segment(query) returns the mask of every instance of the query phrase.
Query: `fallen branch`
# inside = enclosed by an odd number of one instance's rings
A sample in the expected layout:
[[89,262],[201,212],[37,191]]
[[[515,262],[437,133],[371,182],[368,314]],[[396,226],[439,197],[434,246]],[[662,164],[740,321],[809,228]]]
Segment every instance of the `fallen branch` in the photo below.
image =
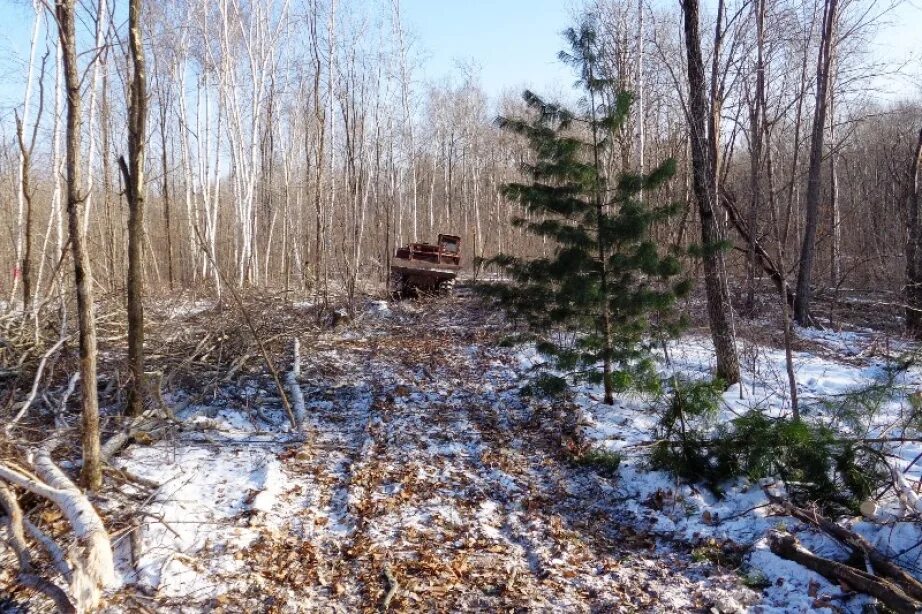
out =
[[40,384],[47,360],[69,339],[69,335],[62,335],[56,343],[44,353],[39,363],[30,393],[24,404],[10,422],[4,429],[5,434],[9,437],[12,430],[19,421],[24,417],[37,395],[38,388]]
[[384,569],[383,573],[388,589],[381,605],[381,612],[387,612],[389,609],[392,601],[396,595],[399,589],[399,583],[388,565]]
[[28,518],[24,518],[23,522],[25,529],[33,539],[44,548],[50,557],[54,567],[61,575],[67,583],[71,583],[72,572],[65,553],[56,542],[38,527],[31,522]]
[[922,583],[898,565],[892,562],[891,558],[882,553],[860,535],[841,526],[826,518],[817,510],[808,510],[794,506],[789,502],[769,495],[771,501],[781,506],[787,514],[807,524],[817,527],[841,543],[863,559],[867,560],[878,574],[889,578],[895,582],[909,595],[922,602]]
[[878,550],[861,536],[825,518],[817,512],[810,512],[789,506],[788,513],[798,519],[816,526],[868,560],[878,575],[886,576],[896,582],[907,594],[922,602],[922,583]]
[[903,475],[896,466],[890,464],[891,477],[896,488],[897,494],[901,502],[907,510],[917,513],[922,513],[922,500],[918,495],[906,481]]
[[293,365],[286,377],[286,382],[292,397],[294,414],[297,424],[302,424],[306,418],[306,410],[304,397],[300,385],[301,366],[300,347],[299,339],[295,338],[293,344]]
[[79,371],[75,371],[69,379],[67,388],[65,390],[59,402],[58,406],[57,415],[55,416],[56,424],[60,421],[60,417],[64,414],[68,400],[75,390],[77,382],[79,381],[80,373]]
[[24,524],[24,518],[20,505],[10,489],[4,483],[0,483],[0,505],[6,513],[10,544],[17,558],[19,565],[19,573],[16,580],[23,586],[35,590],[49,597],[55,604],[59,612],[63,614],[76,613],[76,609],[67,594],[58,586],[46,579],[34,574],[31,556],[25,539]]
[[861,592],[875,597],[892,610],[899,613],[914,614],[922,609],[922,603],[907,595],[900,587],[886,579],[877,577],[839,562],[817,556],[802,547],[791,534],[774,533],[768,538],[771,551],[779,557],[790,560],[818,573],[836,584],[844,583]]

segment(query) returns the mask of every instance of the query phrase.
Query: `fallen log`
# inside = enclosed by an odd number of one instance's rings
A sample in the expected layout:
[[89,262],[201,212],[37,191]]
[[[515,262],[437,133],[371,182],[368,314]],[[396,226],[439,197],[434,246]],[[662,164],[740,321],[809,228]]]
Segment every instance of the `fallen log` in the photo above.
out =
[[901,589],[916,600],[922,601],[922,583],[880,551],[864,538],[856,533],[839,525],[823,516],[818,510],[809,510],[798,507],[787,501],[772,496],[772,502],[781,506],[785,513],[807,524],[817,527],[835,539],[865,560],[869,561],[875,572],[879,575],[887,577],[899,585]]
[[19,569],[17,580],[22,586],[42,593],[51,599],[61,614],[67,614],[76,613],[76,609],[67,594],[59,587],[48,580],[33,573],[32,559],[25,540],[24,521],[24,516],[17,500],[13,494],[5,484],[0,481],[0,506],[7,514],[6,522],[9,536],[9,542],[17,558]]
[[837,584],[844,583],[858,591],[874,597],[892,610],[900,614],[914,614],[922,610],[922,603],[906,594],[899,586],[887,579],[875,576],[842,563],[817,556],[802,547],[793,535],[774,532],[769,538],[770,551],[782,558],[795,562],[819,574]]
[[[103,522],[89,500],[70,478],[61,471],[51,458],[51,452],[63,437],[58,433],[34,453],[27,453],[28,470],[7,462],[0,462],[0,480],[28,491],[47,500],[57,507],[70,525],[75,541],[68,553],[70,574],[70,590],[75,608],[80,611],[91,611],[98,605],[104,589],[111,588],[117,584],[111,540]],[[31,586],[40,589],[42,580],[33,576],[19,579],[24,581],[37,580]]]

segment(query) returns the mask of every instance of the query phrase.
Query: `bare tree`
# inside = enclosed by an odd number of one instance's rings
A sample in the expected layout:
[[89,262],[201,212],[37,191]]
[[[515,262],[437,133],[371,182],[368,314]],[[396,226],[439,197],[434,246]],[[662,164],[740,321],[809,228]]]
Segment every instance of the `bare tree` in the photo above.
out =
[[[712,83],[710,105],[705,97],[706,83],[699,30],[699,0],[682,0],[688,72],[688,117],[693,165],[693,187],[698,205],[704,254],[703,259],[709,321],[717,358],[717,375],[728,385],[740,381],[740,370],[732,319],[732,313],[725,262],[720,251],[721,231],[715,212],[718,198],[717,179],[716,141],[719,137],[717,129],[716,84]],[[717,29],[719,41],[722,26],[723,0],[719,4]],[[715,56],[719,54],[719,45],[716,45]]]
[[33,252],[33,229],[35,213],[33,204],[34,190],[31,181],[31,173],[32,157],[37,139],[37,135],[44,106],[44,80],[47,52],[42,61],[38,83],[39,85],[38,108],[34,125],[27,142],[26,138],[25,117],[21,118],[15,113],[17,140],[20,152],[20,187],[19,196],[23,202],[23,233],[24,237],[21,264],[23,308],[25,313],[31,311],[34,297],[32,268]]
[[102,482],[102,468],[100,452],[99,414],[97,392],[97,346],[92,277],[89,260],[80,226],[80,207],[84,200],[81,185],[80,139],[82,122],[81,111],[81,90],[77,62],[74,0],[57,0],[55,7],[63,63],[67,101],[66,144],[66,190],[69,238],[72,252],[77,299],[79,334],[80,376],[82,388],[82,435],[83,461],[80,478],[89,490],[98,490]]
[[129,208],[128,245],[127,313],[128,317],[128,361],[131,378],[128,401],[128,415],[139,416],[143,410],[144,368],[144,310],[143,306],[144,284],[144,177],[145,151],[148,105],[145,60],[141,29],[141,0],[129,0],[129,44],[133,76],[129,86],[128,123],[128,163],[123,156],[118,159],[126,187],[126,196]]
[[922,130],[920,130],[911,161],[909,171],[909,186],[907,192],[907,205],[908,239],[906,249],[906,282],[905,291],[907,303],[905,313],[907,330],[916,338],[922,338],[922,219],[920,219],[920,206],[922,206],[922,140]]
[[810,324],[810,308],[812,288],[812,275],[815,257],[817,228],[819,220],[819,207],[821,196],[821,179],[825,130],[832,57],[834,49],[835,27],[837,19],[838,0],[825,0],[822,31],[817,63],[815,103],[806,197],[806,212],[804,234],[801,251],[794,310],[794,317],[800,325]]
[[[31,156],[41,116],[42,90],[46,55],[42,62],[42,69],[38,82],[40,89],[39,109],[35,123],[30,144],[26,146],[24,133],[28,118],[31,97],[37,42],[40,24],[41,7],[37,0],[33,0],[35,15],[30,42],[30,49],[23,106],[22,119],[16,113],[16,129],[20,155],[19,174],[20,188],[17,193],[17,214],[15,256],[20,269],[23,286],[23,306],[25,311],[29,311],[31,304],[31,239],[33,214],[32,193],[29,174],[31,163]],[[15,294],[19,277],[14,273],[10,296],[11,300]]]

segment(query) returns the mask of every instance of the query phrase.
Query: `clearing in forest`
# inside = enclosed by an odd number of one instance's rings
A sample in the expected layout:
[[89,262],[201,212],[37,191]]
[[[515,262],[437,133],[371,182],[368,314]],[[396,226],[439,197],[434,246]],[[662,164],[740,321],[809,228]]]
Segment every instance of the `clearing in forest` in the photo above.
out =
[[162,485],[146,504],[135,579],[143,591],[125,590],[117,597],[125,611],[140,605],[157,611],[212,609],[219,611],[370,611],[385,606],[401,611],[616,611],[709,609],[731,611],[760,599],[731,572],[691,558],[688,547],[668,548],[620,519],[623,496],[614,477],[571,462],[564,443],[575,426],[569,406],[522,397],[521,390],[531,376],[514,351],[497,347],[504,321],[472,298],[453,301],[406,302],[395,305],[378,304],[345,328],[304,337],[302,386],[308,417],[303,434],[289,432],[272,392],[254,379],[241,383],[252,404],[246,409],[218,401],[192,403],[179,413],[184,431],[152,445],[134,445],[121,458],[119,466]]
[[[289,373],[294,339],[300,339],[300,381],[283,374],[288,394],[304,417],[300,429],[292,428],[251,334],[232,306],[167,300],[150,305],[149,367],[153,372],[148,410],[157,415],[111,463],[103,491],[93,499],[114,542],[120,588],[106,595],[106,612],[515,611],[542,612],[715,612],[863,611],[870,599],[774,553],[769,546],[778,529],[792,533],[806,549],[829,560],[846,561],[849,550],[769,497],[786,497],[788,486],[776,479],[734,479],[714,490],[650,467],[665,398],[619,393],[614,405],[604,405],[599,385],[579,384],[557,398],[537,393],[543,359],[532,346],[506,347],[513,326],[502,313],[462,289],[456,296],[389,303],[369,300],[359,305],[353,317],[267,295],[245,296],[247,310],[275,366]],[[920,444],[901,425],[912,424],[922,372],[904,360],[915,346],[857,327],[850,332],[798,331],[795,359],[799,398],[808,421],[830,424],[849,437],[877,438],[904,485],[920,480]],[[784,352],[754,329],[742,343],[743,381],[722,394],[714,421],[727,424],[754,409],[771,418],[788,412]],[[839,524],[868,540],[878,551],[913,573],[922,568],[922,526],[889,489],[874,494],[878,504],[868,517],[838,517]],[[713,372],[714,352],[709,340],[693,330],[656,355],[659,377],[706,381]],[[50,611],[50,604],[16,586],[11,551],[0,548],[0,606],[19,611]],[[121,428],[119,382],[103,378],[100,388],[106,442]],[[103,328],[103,373],[114,373],[124,351],[123,338]],[[27,513],[56,538],[68,540],[59,515],[40,506]],[[46,432],[51,413],[34,407],[21,425],[31,433]],[[65,470],[74,471],[75,437],[55,453]],[[852,432],[841,420],[861,410],[868,431]],[[59,376],[48,398],[62,398],[67,380]],[[120,326],[115,312],[101,320],[115,332]],[[75,425],[74,415],[64,410],[57,419]],[[56,369],[67,374],[71,364],[64,359]]]

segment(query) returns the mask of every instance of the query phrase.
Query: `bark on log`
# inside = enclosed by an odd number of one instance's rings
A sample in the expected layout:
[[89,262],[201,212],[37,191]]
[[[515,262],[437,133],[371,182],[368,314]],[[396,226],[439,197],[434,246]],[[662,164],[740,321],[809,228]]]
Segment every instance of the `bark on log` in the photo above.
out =
[[922,583],[878,550],[869,542],[856,533],[845,528],[826,518],[817,511],[799,508],[787,502],[784,506],[786,513],[803,522],[818,527],[854,552],[863,556],[870,562],[876,573],[887,577],[898,583],[905,592],[917,600],[922,601]]
[[30,476],[11,466],[0,463],[0,479],[48,499],[61,511],[73,530],[76,538],[76,546],[69,552],[72,571],[71,592],[79,609],[92,610],[99,602],[102,589],[116,585],[116,579],[111,542],[101,519],[87,497],[80,490],[53,462],[50,455],[52,446],[48,445],[36,452],[31,464],[36,476]]
[[65,614],[75,613],[76,609],[67,595],[61,588],[48,580],[33,573],[32,559],[25,539],[24,518],[20,505],[10,489],[4,483],[0,482],[0,507],[6,512],[9,537],[10,544],[16,555],[19,565],[18,584],[44,594],[52,600],[60,613]]
[[890,609],[901,614],[913,614],[922,610],[922,603],[909,596],[898,586],[889,580],[877,577],[844,564],[816,556],[799,545],[795,537],[791,535],[775,533],[770,536],[769,543],[771,551],[779,557],[790,560],[818,573],[836,584],[844,583],[861,592],[877,598]]

